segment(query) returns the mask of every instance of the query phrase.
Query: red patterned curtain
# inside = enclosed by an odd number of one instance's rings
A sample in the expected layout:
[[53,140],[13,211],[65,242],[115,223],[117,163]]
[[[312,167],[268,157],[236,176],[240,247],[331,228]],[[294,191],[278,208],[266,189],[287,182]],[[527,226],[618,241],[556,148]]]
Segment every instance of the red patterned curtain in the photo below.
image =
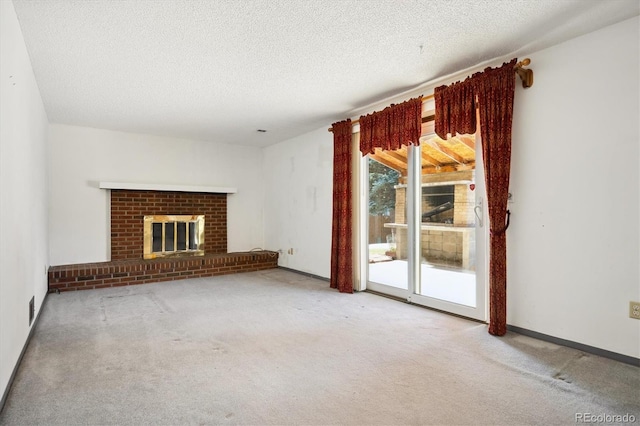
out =
[[333,209],[332,232],[331,265],[330,287],[335,288],[344,293],[353,293],[353,276],[352,217],[352,130],[351,119],[333,124],[332,129],[334,140],[333,185]]
[[418,145],[421,131],[422,101],[422,97],[417,97],[409,100],[397,105],[392,105],[379,112],[375,112],[359,118],[360,128],[360,149],[362,155],[373,154],[376,148],[380,148],[384,150],[394,150],[398,149],[403,145]]
[[488,68],[483,72],[475,74],[463,82],[436,88],[434,92],[436,107],[435,131],[442,138],[446,138],[447,134],[464,133],[476,133],[476,104],[479,109],[484,166],[490,228],[489,289],[489,333],[500,336],[506,333],[506,231],[509,215],[507,207],[510,167],[513,106],[515,87],[514,68],[517,58],[494,69]]

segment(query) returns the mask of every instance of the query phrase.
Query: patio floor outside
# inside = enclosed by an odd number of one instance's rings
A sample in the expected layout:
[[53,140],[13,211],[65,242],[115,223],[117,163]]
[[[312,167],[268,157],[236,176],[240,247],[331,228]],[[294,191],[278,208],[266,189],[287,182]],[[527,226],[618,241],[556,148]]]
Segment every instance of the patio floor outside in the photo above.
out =
[[[476,279],[474,271],[457,270],[453,268],[430,264],[422,262],[421,267],[421,290],[419,294],[430,297],[472,307],[476,307]],[[391,260],[393,261],[369,263],[369,281],[402,289],[407,289],[408,281],[408,260]]]

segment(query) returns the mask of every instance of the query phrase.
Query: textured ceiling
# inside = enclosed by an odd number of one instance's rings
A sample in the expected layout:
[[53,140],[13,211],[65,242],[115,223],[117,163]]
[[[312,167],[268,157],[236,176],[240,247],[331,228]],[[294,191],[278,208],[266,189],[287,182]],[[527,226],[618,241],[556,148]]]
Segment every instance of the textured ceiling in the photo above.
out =
[[639,0],[333,0],[122,0],[13,0],[50,122],[253,146],[269,145],[348,117],[356,109],[428,81],[503,55],[529,53],[640,14]]

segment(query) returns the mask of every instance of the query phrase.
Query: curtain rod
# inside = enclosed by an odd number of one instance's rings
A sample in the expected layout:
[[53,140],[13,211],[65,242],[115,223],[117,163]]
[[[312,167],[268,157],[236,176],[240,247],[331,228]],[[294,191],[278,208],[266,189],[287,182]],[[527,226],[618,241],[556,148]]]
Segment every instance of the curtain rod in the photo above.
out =
[[[526,58],[514,65],[514,72],[519,76],[522,81],[523,88],[530,88],[533,84],[533,70],[524,68],[524,67],[529,65],[532,61],[528,58]],[[423,98],[423,104],[428,101],[434,98],[434,94],[432,94],[421,97]],[[352,121],[352,126],[359,123],[359,119],[357,119]],[[329,133],[333,131],[332,127],[328,128]]]

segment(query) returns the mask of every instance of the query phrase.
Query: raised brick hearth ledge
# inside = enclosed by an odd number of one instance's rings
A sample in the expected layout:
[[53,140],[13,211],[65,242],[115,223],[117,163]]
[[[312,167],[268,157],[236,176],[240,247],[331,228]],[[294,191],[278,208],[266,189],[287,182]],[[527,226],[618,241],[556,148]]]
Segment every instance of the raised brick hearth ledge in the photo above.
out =
[[148,260],[119,260],[107,262],[54,266],[50,267],[48,273],[49,292],[79,290],[133,285],[220,275],[269,269],[277,267],[278,253],[266,251],[214,254],[196,257],[168,258]]

